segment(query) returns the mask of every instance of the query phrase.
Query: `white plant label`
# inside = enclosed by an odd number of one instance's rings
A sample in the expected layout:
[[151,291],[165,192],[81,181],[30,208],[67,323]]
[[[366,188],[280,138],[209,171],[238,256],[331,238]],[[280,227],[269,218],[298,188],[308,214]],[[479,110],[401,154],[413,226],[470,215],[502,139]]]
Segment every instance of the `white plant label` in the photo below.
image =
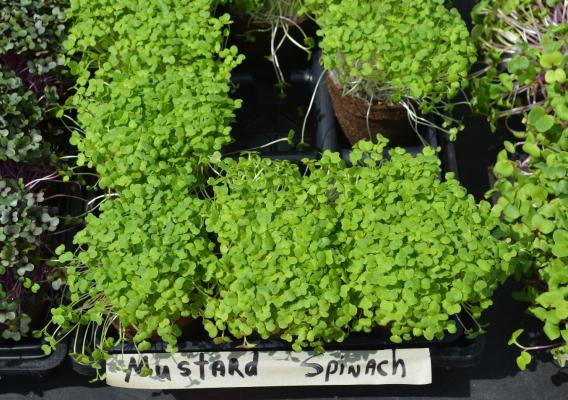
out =
[[[195,352],[170,354],[164,353],[151,353],[139,355],[115,354],[107,361],[106,380],[109,385],[118,387],[148,389],[174,389],[248,387],[318,386],[351,385],[384,385],[391,384],[414,385],[431,384],[431,362],[429,349],[425,348],[397,349],[366,351],[330,351],[319,354],[308,352],[274,351]],[[139,375],[145,363],[152,371],[152,375],[145,377]]]

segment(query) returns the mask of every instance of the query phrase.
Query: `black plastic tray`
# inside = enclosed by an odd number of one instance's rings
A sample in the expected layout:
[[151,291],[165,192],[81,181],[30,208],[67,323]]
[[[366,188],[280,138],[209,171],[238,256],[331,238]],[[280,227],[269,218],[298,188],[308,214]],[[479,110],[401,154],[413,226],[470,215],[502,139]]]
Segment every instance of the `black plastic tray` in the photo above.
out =
[[66,342],[60,342],[50,355],[46,356],[41,349],[41,344],[34,343],[7,345],[0,347],[0,376],[29,376],[42,377],[61,364],[67,355],[68,346]]
[[[290,85],[287,98],[280,98],[271,71],[266,72],[250,66],[246,69],[237,70],[233,77],[233,83],[238,87],[236,96],[243,99],[243,108],[237,112],[237,120],[233,127],[234,144],[224,150],[225,155],[234,157],[245,151],[287,136],[288,129],[295,129],[298,136],[305,117],[291,111],[298,107],[308,109],[312,95],[314,100],[306,125],[306,142],[310,144],[308,149],[298,149],[286,143],[281,143],[258,150],[263,157],[287,160],[298,163],[304,158],[319,158],[324,150],[339,151],[343,159],[348,162],[350,149],[335,116],[325,81],[321,79],[323,72],[317,53],[315,58],[303,68],[291,71],[286,78]],[[331,350],[373,350],[410,347],[430,347],[433,367],[470,367],[476,363],[484,347],[485,341],[483,337],[472,340],[467,340],[461,327],[455,335],[448,335],[441,341],[429,341],[418,339],[400,344],[394,344],[383,335],[354,334],[341,343],[326,344],[325,348]],[[427,127],[420,133],[430,147],[441,147],[440,157],[444,171],[458,173],[454,144],[431,127]],[[195,336],[197,340],[179,343],[179,352],[224,351],[242,350],[239,342],[221,345],[216,345],[202,333]],[[291,345],[278,339],[257,342],[255,349],[261,351],[291,350]],[[94,369],[72,359],[73,369],[83,375],[94,376]],[[110,353],[138,354],[133,345],[127,344],[113,349]],[[415,155],[425,147],[417,136],[416,145],[405,148],[407,152]],[[149,352],[156,353],[165,352],[165,344],[156,343]],[[90,340],[97,342],[96,332],[89,332]]]
[[[431,353],[432,367],[439,368],[469,367],[476,364],[485,346],[485,338],[481,336],[473,340],[467,339],[462,328],[459,324],[457,333],[452,335],[448,334],[442,341],[428,341],[420,338],[400,344],[391,343],[385,335],[376,335],[354,334],[341,343],[331,343],[325,345],[326,350],[374,350],[395,348],[422,347],[429,347]],[[318,91],[316,99],[318,103],[318,125],[316,139],[315,143],[323,143],[330,150],[339,150],[337,138],[340,133],[325,85],[320,85]],[[425,131],[425,137],[429,145],[435,147],[441,146],[440,157],[444,171],[458,173],[454,144],[445,137],[437,134],[436,130],[431,128]],[[224,351],[228,352],[242,350],[240,342],[218,345],[214,344],[203,332],[196,334],[196,340],[179,342],[179,352],[185,352]],[[290,344],[281,340],[268,340],[256,342],[255,350],[262,351],[292,350]],[[286,159],[294,162],[298,162],[309,154],[320,155],[303,151],[288,150],[281,153],[263,153],[263,155],[278,159]],[[94,369],[73,359],[72,366],[75,371],[83,375],[95,377]],[[125,344],[110,351],[111,354],[138,354],[133,344]],[[154,353],[165,353],[165,344],[158,342],[147,352]],[[415,154],[421,150],[424,146],[418,145],[407,149],[410,153]],[[314,76],[309,70],[305,72],[303,81],[310,81]],[[94,342],[98,341],[96,332],[89,332],[87,336]],[[343,148],[343,155],[348,158],[349,149]],[[72,343],[70,351],[74,352]]]
[[[324,345],[326,351],[341,350],[345,351],[360,350],[377,350],[407,348],[421,348],[428,347],[430,350],[432,366],[438,368],[468,367],[476,364],[484,348],[485,342],[484,337],[480,337],[474,340],[466,340],[463,329],[458,323],[458,331],[454,334],[448,334],[441,340],[429,341],[423,338],[418,338],[399,344],[394,344],[383,334],[374,334],[354,333],[340,343],[330,343]],[[218,345],[208,338],[206,331],[194,332],[195,340],[178,342],[178,352],[184,353],[197,352],[226,352],[243,351],[242,341],[236,340],[232,342]],[[289,343],[279,339],[261,340],[248,340],[247,344],[254,344],[254,350],[263,352],[282,351],[293,351]],[[96,372],[89,365],[81,363],[71,358],[72,368],[77,372],[83,375],[94,377]],[[109,354],[129,354],[136,355],[140,354],[132,343],[125,343],[110,350]],[[98,331],[82,331],[80,336],[86,335],[89,346],[99,342]],[[158,342],[152,345],[151,349],[142,353],[166,353],[166,345],[162,342]],[[75,353],[74,344],[70,343],[70,351]],[[77,343],[78,347],[83,345],[83,339]]]

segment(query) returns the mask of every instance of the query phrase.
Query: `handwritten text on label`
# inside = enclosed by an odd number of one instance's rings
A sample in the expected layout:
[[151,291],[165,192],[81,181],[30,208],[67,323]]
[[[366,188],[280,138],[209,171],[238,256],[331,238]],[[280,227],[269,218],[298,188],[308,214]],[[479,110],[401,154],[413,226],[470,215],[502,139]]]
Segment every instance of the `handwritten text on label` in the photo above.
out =
[[[265,351],[201,352],[166,354],[161,353],[137,355],[121,354],[113,355],[107,362],[107,383],[112,386],[153,389],[237,387],[294,386],[342,385],[373,385],[396,384],[418,385],[431,383],[431,365],[429,349],[391,349],[372,351],[329,351],[322,354],[314,354],[310,352]],[[144,378],[140,375],[145,364],[152,370],[152,375]]]

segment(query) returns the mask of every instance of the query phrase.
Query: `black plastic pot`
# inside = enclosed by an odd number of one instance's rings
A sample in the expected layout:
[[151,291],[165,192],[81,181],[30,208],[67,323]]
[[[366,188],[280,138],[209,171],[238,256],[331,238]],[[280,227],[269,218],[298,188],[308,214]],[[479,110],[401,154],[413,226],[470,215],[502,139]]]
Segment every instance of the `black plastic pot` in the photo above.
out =
[[[305,66],[290,71],[286,78],[289,85],[285,97],[280,96],[273,70],[252,65],[245,65],[238,68],[233,75],[232,83],[236,86],[235,97],[243,100],[243,106],[236,114],[236,120],[232,130],[233,143],[224,150],[225,155],[235,157],[241,152],[249,150],[257,151],[264,157],[300,162],[304,158],[319,158],[324,150],[339,151],[343,159],[348,162],[351,147],[336,119],[329,93],[325,83],[319,52],[317,52],[311,62],[306,61]],[[424,127],[419,134],[429,146],[436,147],[442,145],[453,149],[453,144],[440,136],[434,127]],[[414,143],[406,147],[407,152],[415,155],[425,146],[417,134]],[[292,146],[284,140],[269,146],[267,144],[286,138],[290,130],[296,131]],[[297,146],[304,129],[306,147]],[[454,155],[452,164],[450,170],[457,168]]]
[[[233,143],[224,149],[225,155],[236,156],[243,151],[252,150],[257,151],[264,157],[300,162],[304,158],[318,159],[323,151],[336,149],[336,130],[331,104],[324,85],[319,85],[315,94],[317,84],[316,67],[320,65],[317,58],[311,62],[306,61],[304,67],[289,71],[285,79],[289,84],[284,97],[276,86],[275,74],[272,70],[252,65],[239,67],[233,75],[232,81],[236,88],[234,96],[243,100],[242,108],[236,111],[236,120],[232,128]],[[295,133],[292,145],[285,140],[292,129]],[[304,146],[300,145],[302,132],[304,132]],[[278,142],[271,145],[266,145],[273,142]]]

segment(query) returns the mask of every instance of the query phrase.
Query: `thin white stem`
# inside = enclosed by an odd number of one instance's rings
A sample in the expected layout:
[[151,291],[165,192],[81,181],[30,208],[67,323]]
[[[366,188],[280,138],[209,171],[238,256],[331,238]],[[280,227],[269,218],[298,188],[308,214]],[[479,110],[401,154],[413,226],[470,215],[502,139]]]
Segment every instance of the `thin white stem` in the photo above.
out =
[[48,236],[54,236],[62,234],[66,232],[72,231],[72,230],[76,228],[77,227],[71,227],[58,231],[47,233]]
[[261,174],[264,170],[262,167],[255,175],[253,178],[253,181],[255,181],[259,178]]
[[74,119],[66,114],[64,114],[63,117],[68,119],[73,122],[76,126],[80,126],[80,124]]
[[523,113],[531,109],[536,106],[541,105],[542,105],[546,102],[543,101],[538,101],[540,102],[530,102],[532,103],[525,106],[524,106],[513,108],[509,110],[498,113],[499,117],[505,117],[518,114]]
[[86,207],[89,208],[93,203],[99,199],[104,198],[106,199],[108,197],[117,197],[120,195],[117,193],[105,193],[105,194],[98,196],[92,199],[87,203]]
[[28,190],[32,190],[35,186],[41,182],[46,181],[48,181],[56,178],[59,176],[58,172],[53,172],[53,173],[47,176],[33,180],[27,183],[27,184],[23,187]]
[[305,133],[308,118],[314,103],[315,103],[315,98],[320,84],[324,76],[326,71],[324,69],[320,75],[320,76],[317,81],[309,104],[308,109],[304,118],[301,134],[301,139],[300,143],[304,143]]
[[259,146],[241,150],[233,151],[234,152],[225,153],[224,156],[232,155],[233,154],[262,149],[281,142],[288,141],[288,138],[281,138]]
[[277,53],[277,49],[275,46],[276,35],[278,27],[274,26],[271,33],[271,54],[273,67],[275,71],[277,78],[278,82],[281,83],[285,82],[285,80],[281,69],[278,60]]
[[287,22],[297,28],[304,38],[305,39],[309,38],[308,37],[304,30],[302,29],[300,25],[293,20],[287,17],[280,15],[279,18]]
[[51,199],[63,197],[68,198],[72,198],[80,200],[84,202],[88,201],[82,197],[70,195],[64,194],[55,194],[57,195],[53,195],[43,200],[46,201],[51,200]]
[[449,134],[449,131],[448,131],[428,120],[422,117],[418,116],[413,106],[409,101],[404,100],[399,103],[407,110],[407,115],[409,119],[409,122],[412,121],[414,122],[413,129],[418,136],[420,140],[424,146],[428,146],[428,142],[423,138],[418,129],[418,125],[424,125],[422,126],[432,127]]
[[371,96],[368,106],[367,112],[366,115],[366,126],[368,135],[370,140],[372,141],[372,134],[371,132],[369,118],[370,120],[370,114],[373,104],[373,96]]
[[[274,51],[275,56],[285,42],[286,40],[286,35],[284,34],[278,43],[274,50]],[[274,26],[276,27],[276,34],[278,30],[278,26]]]
[[288,39],[291,42],[300,49],[309,54],[309,48],[298,43],[289,33],[287,28],[285,28],[283,29],[284,33],[284,37]]
[[217,176],[221,176],[221,175],[214,167],[210,166],[210,168],[214,171]]

